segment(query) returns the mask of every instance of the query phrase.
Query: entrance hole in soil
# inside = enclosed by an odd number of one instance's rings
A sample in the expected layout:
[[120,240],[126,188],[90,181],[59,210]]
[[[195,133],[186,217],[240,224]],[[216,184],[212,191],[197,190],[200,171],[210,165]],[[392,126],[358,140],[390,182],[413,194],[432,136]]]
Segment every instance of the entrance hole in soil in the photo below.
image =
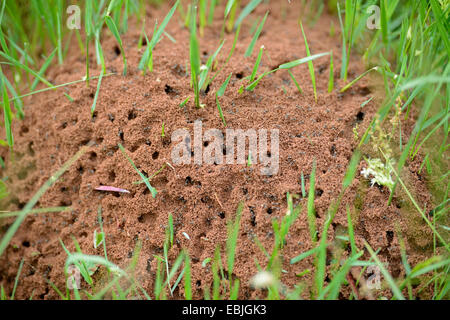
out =
[[388,242],[388,245],[389,247],[394,238],[394,232],[392,231],[388,231],[390,230],[386,231],[386,238]]
[[44,293],[40,295],[39,296],[40,299],[43,300],[45,299],[45,296],[49,293],[49,289],[47,288],[46,288]]
[[210,202],[211,199],[207,196],[205,196],[200,199],[202,203],[206,204]]
[[70,200],[62,200],[61,202],[60,200],[60,204],[59,206],[63,207],[67,207],[72,205],[72,201]]
[[113,49],[115,54],[117,55],[115,56],[119,56],[121,53],[120,47],[116,45],[115,45]]
[[162,141],[163,146],[166,147],[170,146],[171,142],[171,137],[167,137],[167,136],[163,138]]
[[91,161],[95,161],[97,158],[97,153],[95,152],[91,152],[89,156],[89,158]]
[[[306,185],[310,179],[310,159],[317,158],[321,165],[317,171],[321,189],[316,188],[316,214],[326,215],[335,187],[344,175],[354,147],[353,136],[348,122],[360,121],[362,125],[373,117],[376,111],[376,103],[369,103],[362,109],[354,109],[368,99],[363,95],[372,94],[362,81],[355,86],[352,95],[335,92],[327,97],[326,104],[316,103],[311,99],[312,89],[306,88],[307,94],[289,97],[276,90],[286,76],[280,72],[273,73],[270,80],[260,82],[253,92],[236,93],[253,64],[232,58],[223,77],[212,83],[211,94],[225,79],[226,74],[233,73],[223,104],[226,121],[236,129],[280,128],[280,171],[271,178],[259,175],[259,170],[242,170],[242,166],[220,164],[215,167],[189,165],[176,167],[176,175],[165,169],[154,181],[158,190],[164,190],[154,200],[145,185],[135,186],[137,193],[128,195],[108,193],[101,197],[99,193],[73,191],[76,186],[79,191],[96,181],[111,185],[120,181],[122,187],[131,188],[138,176],[128,177],[130,171],[123,168],[127,163],[116,147],[119,141],[130,151],[135,150],[132,159],[150,166],[156,151],[160,161],[170,153],[170,134],[160,137],[161,122],[170,123],[170,131],[192,126],[193,119],[204,118],[204,130],[221,127],[217,112],[197,109],[190,103],[183,110],[176,108],[182,100],[168,95],[192,96],[185,60],[187,42],[180,36],[175,44],[165,40],[158,45],[160,56],[155,58],[155,68],[161,83],[154,82],[150,77],[140,78],[136,75],[106,77],[102,83],[102,92],[93,123],[89,112],[95,92],[96,84],[87,91],[84,83],[71,86],[70,94],[75,98],[77,108],[54,109],[46,101],[59,101],[62,92],[51,91],[33,96],[25,119],[14,128],[17,145],[26,156],[11,174],[20,196],[11,206],[10,211],[23,208],[39,186],[37,178],[50,176],[58,161],[76,153],[80,146],[94,141],[103,145],[96,150],[95,162],[90,161],[90,151],[64,175],[64,188],[54,188],[42,201],[42,207],[57,206],[62,199],[73,202],[74,213],[67,216],[64,234],[74,234],[77,238],[82,230],[86,239],[78,239],[83,250],[92,250],[92,233],[98,225],[90,224],[95,218],[84,214],[88,209],[94,214],[100,204],[104,207],[105,223],[112,218],[110,233],[115,239],[109,243],[113,261],[120,262],[133,249],[130,245],[133,235],[140,230],[140,237],[151,239],[143,243],[143,251],[149,254],[139,262],[145,273],[148,256],[154,254],[164,240],[164,232],[158,226],[167,223],[167,212],[177,211],[183,218],[179,221],[193,240],[201,233],[225,247],[226,233],[221,231],[226,220],[234,218],[239,201],[244,197],[249,211],[244,213],[239,238],[235,272],[243,285],[238,298],[255,298],[245,283],[257,272],[252,256],[252,246],[244,232],[258,234],[264,246],[271,246],[274,236],[269,220],[286,212],[286,191],[301,191],[300,171],[304,172]],[[351,205],[354,200],[360,218],[355,225],[355,237],[359,242],[363,239],[378,239],[395,241],[394,223],[405,223],[394,213],[399,212],[399,202],[388,208],[391,219],[381,221],[369,218],[387,201],[389,194],[370,187],[359,174],[354,178],[367,193],[351,187],[343,200]],[[287,36],[278,38],[279,43],[267,47],[268,58],[264,54],[260,72],[276,68],[281,64],[303,57],[292,54],[303,41],[289,40],[298,37],[298,23],[287,19],[283,23],[274,15],[261,35],[261,42],[268,43],[282,31]],[[300,217],[290,232],[284,253],[288,259],[300,254],[297,242],[310,246],[307,228],[300,227],[303,222]],[[142,28],[130,25],[130,34],[123,35],[127,56],[135,69],[142,53],[135,48]],[[18,244],[25,240],[33,246],[50,226],[32,223],[33,230],[27,227],[17,231]],[[39,258],[40,266],[54,265],[55,271],[63,270],[67,254],[60,248],[59,252],[43,253]],[[215,247],[203,240],[182,242],[201,261],[207,256],[213,257]],[[114,55],[124,55],[111,36],[104,46],[109,49],[108,71],[120,73],[122,61]],[[197,263],[193,263],[193,285],[206,286],[210,274]],[[326,88],[328,83],[328,59],[317,59],[316,70],[324,72],[317,80],[319,88]],[[340,40],[325,38],[321,41],[315,39],[317,52],[339,50]],[[68,63],[74,63],[80,72],[71,71],[74,80],[84,77],[82,57],[68,54]],[[215,50],[217,39],[214,32],[206,31],[202,43],[202,51]],[[16,178],[18,171],[27,165],[31,153],[36,163],[36,172],[30,172],[21,182]],[[291,287],[299,281],[288,262],[282,283]],[[18,298],[28,299],[34,289],[21,280],[17,293]],[[13,288],[15,272],[12,268],[0,270],[7,287]],[[386,250],[379,255],[401,266],[398,253],[392,246],[389,257]],[[25,247],[21,246],[17,253],[10,248],[7,257],[18,261]],[[364,71],[363,66],[352,62],[350,78]],[[324,16],[324,22],[316,25],[320,32],[328,33],[329,17]],[[336,214],[336,221],[347,221],[345,205]],[[56,119],[32,120],[47,112],[55,112]],[[53,276],[49,278],[60,288],[64,288],[66,279]],[[181,29],[173,20],[167,27],[168,32],[175,34]],[[421,202],[430,204],[428,192],[416,192]],[[49,285],[35,276],[32,282],[42,287],[36,297]],[[299,82],[309,81],[307,73],[293,72]],[[426,175],[421,180],[413,173],[410,184],[422,186]],[[215,106],[213,96],[202,99],[210,108]],[[56,296],[51,287],[42,297],[48,299]],[[228,34],[225,46],[231,46],[235,34]],[[203,298],[202,290],[193,290],[195,300]],[[239,41],[236,50],[245,51],[247,43]],[[55,79],[65,75],[52,69],[51,76]],[[221,151],[225,157],[230,150],[224,144]],[[301,198],[302,216],[306,216],[306,209]],[[309,39],[320,33],[306,31]],[[49,135],[44,140],[42,135],[48,127]],[[156,165],[146,169],[150,172],[157,171]],[[150,284],[155,276],[154,272],[148,275]],[[57,234],[48,239],[57,243]],[[168,10],[157,15],[163,19]],[[6,266],[5,258],[0,261],[0,266]],[[212,139],[203,146],[212,146]],[[270,149],[266,156],[273,158]],[[61,228],[57,220],[54,228]],[[411,249],[411,254],[422,255]],[[29,144],[33,152],[27,153]],[[186,222],[194,224],[193,230]],[[199,242],[203,248],[196,250]],[[219,65],[225,61],[219,57]],[[76,126],[72,120],[79,119]],[[289,90],[295,88],[291,82]]]
[[138,217],[138,221],[139,223],[143,223],[144,224],[149,222],[152,218],[152,213],[144,213],[142,214]]
[[26,126],[21,126],[20,133],[19,132],[20,136],[22,136],[27,133],[29,132],[29,128]]
[[360,110],[356,116],[356,121],[357,123],[361,123],[364,119],[365,113],[361,111]]
[[137,116],[137,114],[133,111],[135,110],[131,110],[130,112],[129,110],[128,116],[128,120],[132,120],[136,118]]
[[208,84],[204,92],[204,95],[207,95],[209,93],[210,89],[210,84]]
[[336,155],[336,147],[337,146],[333,145],[332,146],[330,149],[330,153],[334,158]]
[[164,92],[165,90],[165,93],[169,95],[174,93],[175,92],[173,88],[170,86],[166,84],[165,87]]
[[254,211],[255,208],[250,206],[249,209],[251,214],[250,221],[251,225],[254,227],[256,227],[257,223],[256,222],[256,215]]
[[323,74],[325,70],[329,69],[328,68],[328,64],[323,64],[318,67],[318,72],[319,74]]
[[366,86],[362,87],[361,87],[358,92],[361,96],[366,96],[370,94],[371,92],[371,90]]
[[28,145],[28,154],[33,157],[35,156],[35,152],[33,148],[33,146],[34,142],[32,140]]
[[111,183],[115,182],[116,177],[116,173],[114,171],[110,171],[109,174],[108,178]]
[[185,185],[191,185],[191,186],[193,185],[193,181],[191,177],[189,176],[188,175],[185,179]]

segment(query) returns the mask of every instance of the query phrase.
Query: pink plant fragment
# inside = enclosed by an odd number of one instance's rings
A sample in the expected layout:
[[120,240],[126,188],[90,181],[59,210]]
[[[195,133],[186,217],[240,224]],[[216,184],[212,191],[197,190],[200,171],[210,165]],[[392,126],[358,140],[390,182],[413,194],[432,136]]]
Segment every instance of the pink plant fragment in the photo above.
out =
[[101,186],[96,188],[95,189],[95,190],[100,191],[114,192],[125,193],[131,193],[127,190],[110,186]]

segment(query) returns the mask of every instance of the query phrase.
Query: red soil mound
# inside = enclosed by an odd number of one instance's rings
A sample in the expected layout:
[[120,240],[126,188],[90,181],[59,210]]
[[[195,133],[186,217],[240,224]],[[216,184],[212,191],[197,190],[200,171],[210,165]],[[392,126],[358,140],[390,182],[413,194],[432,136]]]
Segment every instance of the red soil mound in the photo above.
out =
[[[203,288],[212,284],[210,266],[202,267],[202,260],[213,256],[216,245],[220,244],[223,251],[227,236],[226,221],[234,217],[239,201],[245,201],[240,229],[234,273],[242,282],[239,297],[244,299],[263,295],[249,287],[248,281],[257,271],[255,259],[264,266],[268,261],[253,241],[255,235],[269,251],[273,245],[272,220],[286,214],[286,192],[301,194],[301,171],[305,175],[307,191],[313,162],[317,161],[316,204],[318,230],[323,225],[329,205],[339,194],[348,163],[357,144],[352,129],[359,122],[360,133],[369,125],[383,97],[377,97],[361,109],[361,104],[374,94],[365,79],[343,94],[328,92],[329,56],[314,60],[318,91],[318,102],[314,101],[307,64],[292,70],[304,91],[301,95],[284,70],[264,78],[253,92],[238,93],[241,78],[250,75],[257,53],[256,47],[251,58],[242,57],[251,39],[250,27],[255,18],[263,15],[268,7],[261,4],[243,24],[235,53],[229,64],[201,98],[205,109],[196,109],[191,100],[183,109],[178,106],[187,97],[193,95],[186,69],[189,59],[188,31],[174,17],[166,29],[178,42],[172,43],[167,37],[157,45],[154,54],[154,71],[143,77],[137,67],[143,51],[138,49],[140,26],[130,21],[130,30],[122,37],[129,65],[129,73],[122,77],[122,59],[114,38],[106,35],[102,42],[109,71],[119,73],[103,79],[94,118],[89,114],[98,81],[92,81],[88,89],[83,82],[63,89],[75,100],[71,103],[63,94],[63,90],[48,91],[25,99],[26,119],[13,125],[16,142],[14,161],[8,161],[6,170],[13,195],[7,205],[8,210],[19,210],[54,171],[86,144],[93,143],[88,152],[40,199],[38,207],[70,206],[74,209],[68,212],[33,215],[26,219],[0,261],[0,281],[8,291],[12,288],[20,260],[24,257],[25,261],[16,297],[40,299],[54,299],[58,297],[44,279],[49,279],[61,289],[65,287],[64,264],[67,257],[59,242],[59,238],[73,252],[72,235],[78,240],[84,253],[102,255],[102,248],[93,249],[92,234],[98,228],[97,211],[101,205],[109,260],[121,266],[127,266],[137,240],[143,241],[136,274],[143,287],[151,292],[156,268],[155,255],[161,255],[169,213],[174,214],[175,244],[169,255],[172,260],[185,247],[192,258],[192,279],[195,298],[203,298]],[[167,167],[150,182],[159,192],[154,200],[144,184],[132,184],[141,179],[117,147],[120,142],[141,171],[150,175],[172,160],[171,151],[175,144],[170,138],[173,131],[184,127],[193,132],[194,121],[202,119],[204,131],[210,128],[225,130],[216,108],[215,92],[231,72],[232,78],[221,103],[229,129],[280,129],[280,168],[275,176],[262,176],[257,165],[187,165]],[[389,263],[389,269],[395,277],[401,275],[402,271],[396,225],[406,234],[410,263],[416,263],[432,240],[424,227],[408,228],[412,214],[404,213],[400,199],[387,206],[389,190],[372,186],[358,173],[364,167],[361,163],[356,177],[346,193],[329,232],[329,240],[347,232],[346,204],[352,208],[357,246],[364,249],[364,240],[379,251],[380,259]],[[260,72],[269,70],[283,63],[307,56],[297,19],[301,8],[292,2],[284,19],[279,4],[273,4],[258,45],[264,44],[267,54],[263,56]],[[299,198],[302,212],[289,233],[283,254],[282,282],[291,287],[300,280],[311,281],[311,273],[299,278],[295,275],[312,266],[312,258],[290,266],[289,259],[312,248],[306,216],[306,199]],[[335,80],[339,79],[341,43],[338,36],[329,37],[330,22],[339,23],[325,13],[313,28],[304,27],[313,54],[334,50]],[[85,62],[75,43],[66,62],[49,70],[49,79],[57,84],[80,79],[85,75]],[[216,10],[217,22],[206,30],[200,41],[203,63],[217,49],[220,39],[220,10]],[[412,163],[409,167],[410,180],[421,203],[432,202],[417,172],[418,166]],[[117,194],[94,191],[99,185],[110,185],[127,189],[129,194]],[[365,70],[355,56],[350,63],[350,80]],[[218,65],[224,63],[233,41],[234,34],[228,34]],[[149,12],[148,21],[163,17],[169,8]],[[91,74],[100,74],[91,50]],[[175,290],[174,298],[183,298],[182,288]],[[347,297],[351,289],[343,288],[342,295]],[[411,126],[406,122],[404,131],[407,135]],[[163,123],[165,127],[165,138],[160,137]],[[343,250],[341,258],[348,256],[348,250]],[[149,22],[147,33],[152,34]],[[13,221],[8,220],[3,230]],[[1,155],[9,157],[3,149]]]

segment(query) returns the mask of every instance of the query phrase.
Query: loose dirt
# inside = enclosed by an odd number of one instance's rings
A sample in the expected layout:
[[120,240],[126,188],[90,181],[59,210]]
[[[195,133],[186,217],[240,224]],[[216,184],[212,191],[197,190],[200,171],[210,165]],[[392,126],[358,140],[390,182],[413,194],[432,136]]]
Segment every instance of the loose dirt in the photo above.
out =
[[[257,271],[255,260],[265,267],[267,259],[253,240],[256,235],[267,250],[272,250],[274,239],[272,220],[286,215],[286,192],[301,195],[301,173],[304,173],[307,191],[313,162],[317,162],[316,193],[315,203],[318,229],[322,228],[329,205],[339,195],[347,165],[359,141],[354,138],[353,128],[358,124],[360,135],[367,128],[383,98],[365,78],[343,94],[328,92],[329,56],[314,60],[319,100],[315,103],[307,65],[298,66],[292,71],[305,92],[300,95],[286,71],[279,71],[263,79],[253,92],[238,93],[242,78],[250,74],[260,45],[266,47],[259,72],[266,71],[286,62],[305,57],[306,52],[298,22],[301,7],[293,1],[283,15],[281,7],[288,3],[271,1],[270,6],[262,4],[243,23],[236,50],[230,62],[201,98],[206,108],[195,109],[192,98],[184,108],[178,107],[182,101],[192,94],[189,72],[189,33],[175,15],[166,30],[177,42],[172,42],[166,37],[157,45],[154,54],[154,71],[143,77],[137,68],[143,49],[137,49],[141,25],[131,19],[129,30],[122,38],[129,65],[128,75],[122,76],[122,58],[115,39],[105,29],[103,43],[108,70],[119,74],[103,79],[94,118],[90,111],[98,81],[93,79],[89,88],[83,83],[25,98],[25,120],[14,122],[15,147],[13,155],[2,147],[0,154],[8,159],[6,169],[0,172],[8,181],[12,196],[2,206],[7,210],[20,210],[43,183],[84,145],[93,144],[88,150],[39,201],[38,207],[71,206],[72,211],[32,215],[26,219],[0,260],[0,283],[11,291],[21,258],[25,261],[16,295],[19,299],[58,299],[58,294],[47,284],[47,278],[62,290],[65,286],[64,265],[67,256],[59,243],[60,238],[72,253],[75,249],[71,236],[77,238],[84,253],[102,255],[102,248],[93,249],[93,231],[98,230],[97,211],[101,205],[109,260],[124,268],[128,264],[138,240],[143,242],[136,273],[143,287],[151,293],[156,269],[155,255],[161,255],[169,212],[174,216],[175,244],[169,255],[172,262],[182,248],[186,248],[192,260],[192,280],[195,299],[202,299],[204,288],[212,286],[211,266],[202,267],[202,260],[213,256],[216,245],[221,245],[223,258],[227,233],[226,222],[234,217],[239,201],[245,202],[240,228],[234,274],[241,280],[240,299],[263,297],[265,293],[250,289],[249,280]],[[335,236],[345,235],[347,226],[346,205],[350,208],[355,226],[355,235],[358,248],[363,249],[365,240],[375,249],[380,249],[379,256],[395,277],[403,275],[397,229],[405,236],[409,262],[415,264],[431,252],[432,238],[418,214],[399,196],[388,206],[389,191],[384,187],[371,187],[370,182],[359,174],[364,165],[362,161],[351,187],[347,190],[329,232],[329,241],[336,243]],[[173,131],[184,127],[193,132],[194,121],[202,119],[204,132],[211,127],[225,131],[215,104],[215,92],[231,72],[232,77],[225,95],[220,100],[229,129],[280,129],[280,167],[277,175],[261,176],[258,165],[197,165],[168,166],[150,182],[159,192],[154,200],[144,184],[133,184],[141,179],[117,147],[120,142],[141,171],[150,176],[171,160],[171,151],[175,144],[170,138]],[[283,254],[282,283],[290,288],[300,281],[311,282],[313,273],[297,277],[304,269],[313,269],[312,257],[290,266],[289,259],[312,248],[306,215],[306,199],[299,198],[294,203],[302,206],[301,214],[289,233]],[[338,80],[341,61],[341,42],[339,33],[330,37],[330,23],[339,26],[337,19],[325,13],[313,27],[304,24],[312,54],[334,51],[336,84],[340,89],[344,84]],[[57,84],[81,79],[85,74],[85,62],[75,40],[64,65],[50,67],[48,79]],[[431,209],[431,197],[425,186],[425,178],[418,173],[419,160],[404,168],[418,202]],[[219,45],[222,9],[216,10],[215,25],[206,28],[200,43],[203,64]],[[251,40],[250,25],[270,9],[266,24],[251,58],[244,58],[244,53]],[[349,79],[353,79],[365,70],[358,56],[353,56],[350,63]],[[167,5],[147,11],[147,21],[161,20],[169,10]],[[117,194],[94,191],[99,185],[110,185],[130,190],[130,194]],[[223,64],[232,45],[234,33],[225,35],[226,41],[219,58],[219,66]],[[331,245],[329,255],[340,252],[339,258],[346,258],[350,251],[349,245],[341,252]],[[100,71],[91,49],[91,74],[98,75]],[[403,124],[405,137],[411,132],[412,122]],[[343,286],[341,298],[349,297],[350,286]],[[174,290],[174,298],[183,298],[183,288]],[[13,220],[2,221],[4,233]],[[148,22],[146,32],[151,35],[153,24]],[[62,93],[67,92],[75,101],[70,102]],[[373,96],[373,100],[362,108],[361,104]],[[163,123],[166,137],[160,136]]]

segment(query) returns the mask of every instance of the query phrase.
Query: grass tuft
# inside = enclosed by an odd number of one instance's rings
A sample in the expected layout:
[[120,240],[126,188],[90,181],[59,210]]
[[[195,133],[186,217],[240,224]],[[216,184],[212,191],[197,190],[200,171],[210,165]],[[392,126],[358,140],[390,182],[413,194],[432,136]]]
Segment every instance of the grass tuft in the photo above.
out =
[[151,193],[153,198],[155,198],[157,194],[157,190],[153,187],[151,185],[148,178],[137,168],[133,161],[127,154],[123,146],[120,143],[118,144],[119,148],[123,154],[130,163],[135,170],[140,176],[144,182]]

